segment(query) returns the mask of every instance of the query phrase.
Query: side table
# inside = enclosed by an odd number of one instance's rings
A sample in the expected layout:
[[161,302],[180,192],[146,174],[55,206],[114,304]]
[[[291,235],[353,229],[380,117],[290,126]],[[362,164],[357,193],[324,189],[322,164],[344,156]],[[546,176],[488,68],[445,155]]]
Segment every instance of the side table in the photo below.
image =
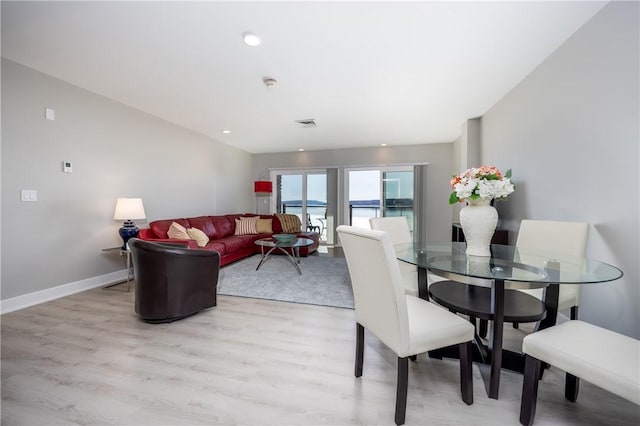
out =
[[114,253],[119,255],[124,258],[125,265],[127,272],[127,277],[125,281],[120,281],[109,285],[104,288],[109,288],[122,283],[127,283],[127,292],[130,292],[130,287],[134,277],[133,265],[131,259],[131,253],[129,250],[123,249],[120,247],[113,247],[111,248],[106,248],[102,249],[103,252]]

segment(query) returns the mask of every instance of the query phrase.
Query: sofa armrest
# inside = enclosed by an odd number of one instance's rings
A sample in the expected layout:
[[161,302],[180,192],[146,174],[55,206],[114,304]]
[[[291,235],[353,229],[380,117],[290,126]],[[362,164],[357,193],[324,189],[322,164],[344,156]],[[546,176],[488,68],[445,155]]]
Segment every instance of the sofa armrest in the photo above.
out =
[[140,228],[139,231],[137,238],[145,240],[149,240],[150,239],[155,238],[155,234],[153,232],[150,228]]

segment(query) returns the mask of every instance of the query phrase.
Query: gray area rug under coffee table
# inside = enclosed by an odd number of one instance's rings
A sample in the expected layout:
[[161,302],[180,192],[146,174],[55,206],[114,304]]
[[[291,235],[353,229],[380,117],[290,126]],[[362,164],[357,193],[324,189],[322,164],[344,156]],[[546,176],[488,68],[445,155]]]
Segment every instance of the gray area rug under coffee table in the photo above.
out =
[[256,255],[221,268],[218,283],[218,294],[292,302],[347,308],[353,308],[353,297],[348,270],[345,259],[340,257],[309,256],[301,258],[300,267],[302,271],[301,276],[285,255],[274,255],[256,271],[256,267],[260,261],[260,255]]

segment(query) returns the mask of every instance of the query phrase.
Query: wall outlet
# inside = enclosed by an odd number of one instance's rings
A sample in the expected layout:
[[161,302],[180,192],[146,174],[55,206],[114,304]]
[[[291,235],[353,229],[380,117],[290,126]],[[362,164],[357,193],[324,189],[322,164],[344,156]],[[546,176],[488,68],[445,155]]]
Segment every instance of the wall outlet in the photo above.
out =
[[21,190],[21,201],[29,202],[33,202],[37,201],[37,190]]
[[72,173],[72,164],[71,162],[63,161],[63,172],[66,173]]

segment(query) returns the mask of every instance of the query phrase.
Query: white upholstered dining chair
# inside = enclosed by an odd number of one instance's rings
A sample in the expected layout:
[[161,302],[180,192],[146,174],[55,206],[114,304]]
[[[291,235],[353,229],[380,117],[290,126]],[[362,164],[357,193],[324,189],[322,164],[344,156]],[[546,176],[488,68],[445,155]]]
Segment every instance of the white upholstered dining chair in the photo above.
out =
[[[584,257],[586,250],[589,227],[588,223],[538,220],[522,220],[516,242],[516,246],[520,248],[538,249],[576,257]],[[578,316],[578,311],[580,291],[580,285],[574,285],[564,284],[559,287],[558,311],[570,309],[570,318],[575,321]],[[543,288],[533,290],[519,290],[530,294],[542,300],[543,296]]]
[[[388,233],[391,239],[393,245],[401,244],[412,243],[413,239],[406,217],[402,216],[396,216],[394,217],[377,217],[369,219],[371,229],[383,231]],[[418,279],[416,266],[402,261],[398,261],[402,278],[402,283],[406,293],[414,296],[418,296]],[[435,282],[441,281],[445,281],[445,279],[427,271],[427,284],[428,286]]]
[[355,377],[361,377],[363,368],[364,344],[364,333],[365,327],[396,354],[398,362],[395,416],[395,424],[402,425],[405,420],[408,380],[408,358],[432,350],[458,344],[460,353],[460,373],[462,400],[467,404],[473,404],[473,397],[471,353],[471,342],[474,336],[474,328],[472,324],[434,304],[405,293],[401,280],[401,275],[390,236],[382,231],[344,226],[338,226],[337,230],[347,262],[353,290],[356,321],[356,340]]

